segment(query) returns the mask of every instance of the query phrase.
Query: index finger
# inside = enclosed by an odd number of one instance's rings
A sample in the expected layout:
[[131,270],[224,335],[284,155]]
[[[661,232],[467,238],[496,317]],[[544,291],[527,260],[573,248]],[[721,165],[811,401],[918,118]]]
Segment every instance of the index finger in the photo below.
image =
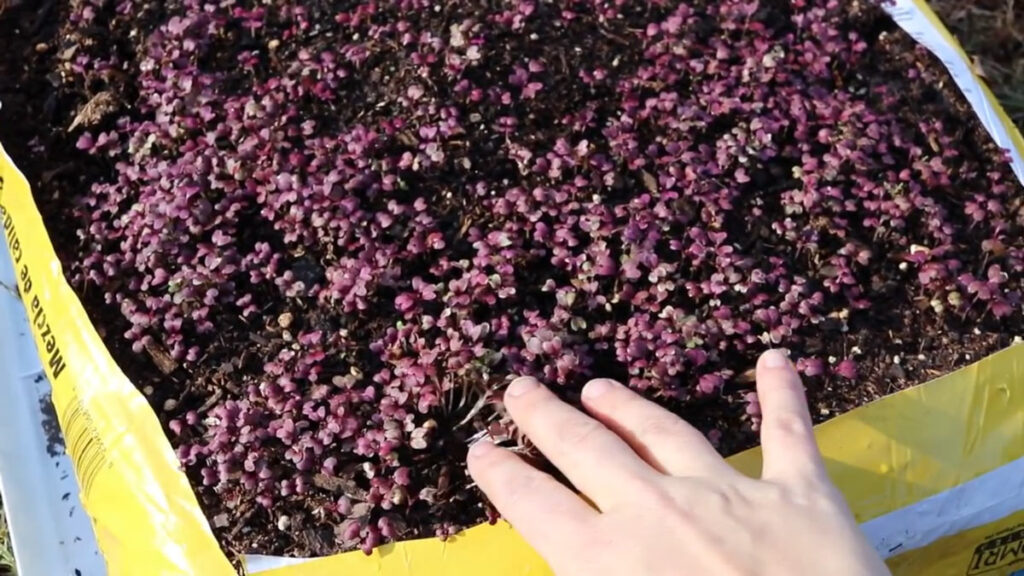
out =
[[552,392],[532,378],[517,378],[505,392],[505,404],[518,427],[534,444],[567,478],[578,490],[604,511],[631,498],[633,486],[656,480],[662,476],[638,455],[623,439],[596,420],[562,401]]
[[549,563],[559,554],[565,554],[567,550],[576,548],[575,543],[599,514],[571,491],[552,477],[528,464],[518,456],[486,440],[477,443],[470,450],[467,462],[470,474],[479,487],[502,515]]
[[815,439],[803,385],[799,376],[786,355],[778,350],[770,350],[761,356],[756,369],[757,391],[762,414],[761,433],[763,460],[762,478],[780,480],[809,479],[820,480],[826,476],[823,462]]

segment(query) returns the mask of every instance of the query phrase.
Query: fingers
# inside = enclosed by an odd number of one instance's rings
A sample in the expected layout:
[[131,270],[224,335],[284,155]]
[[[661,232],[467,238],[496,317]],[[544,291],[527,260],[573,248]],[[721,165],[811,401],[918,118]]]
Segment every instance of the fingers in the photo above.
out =
[[637,481],[654,478],[658,474],[634,452],[621,438],[598,422],[563,402],[532,378],[519,378],[510,385],[505,395],[505,404],[518,426],[548,459],[584,494],[604,511],[630,494],[627,486]]
[[700,432],[675,415],[655,404],[644,399],[624,386],[612,380],[598,379],[590,382],[584,387],[582,395],[583,403],[590,413],[629,444],[635,452],[657,470],[672,476],[696,476],[729,474],[733,472]]
[[761,435],[764,462],[761,478],[779,480],[820,479],[825,477],[824,465],[813,434],[812,424],[801,379],[784,353],[777,350],[770,350],[761,356],[756,371],[758,397],[762,412]]
[[468,469],[475,482],[499,511],[534,548],[545,558],[550,558],[560,550],[575,548],[570,540],[598,517],[598,513],[588,506],[576,495],[549,475],[538,470],[514,454],[487,441],[482,441],[471,447],[468,458]]

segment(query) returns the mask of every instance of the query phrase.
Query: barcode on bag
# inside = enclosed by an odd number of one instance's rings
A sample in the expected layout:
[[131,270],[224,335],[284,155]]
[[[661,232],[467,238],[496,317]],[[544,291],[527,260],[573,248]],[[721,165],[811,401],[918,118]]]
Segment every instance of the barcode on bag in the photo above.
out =
[[97,431],[91,416],[85,409],[81,402],[76,399],[71,402],[62,415],[61,421],[64,425],[66,449],[75,465],[76,474],[84,497],[88,497],[97,478],[101,471],[108,465],[107,450]]

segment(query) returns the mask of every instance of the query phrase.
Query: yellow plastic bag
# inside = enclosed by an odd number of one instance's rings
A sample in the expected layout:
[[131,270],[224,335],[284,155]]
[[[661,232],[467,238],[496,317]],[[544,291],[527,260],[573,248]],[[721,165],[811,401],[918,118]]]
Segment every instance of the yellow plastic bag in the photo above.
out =
[[[816,433],[830,471],[877,550],[887,559],[895,574],[1003,575],[1024,569],[1024,346],[1016,346],[928,384],[896,394],[818,426]],[[231,575],[236,572],[220,549],[172,449],[148,403],[115,364],[64,277],[25,179],[0,147],[0,216],[23,300],[43,364],[53,387],[53,400],[81,488],[81,500],[93,523],[99,545],[112,575]],[[285,560],[269,560],[279,567],[259,573],[276,576],[347,575],[416,576],[482,574],[505,576],[550,574],[542,560],[505,524],[473,527],[446,543],[431,539],[386,545],[367,557],[359,551],[287,566]],[[973,75],[967,57],[922,0],[899,0],[889,9],[896,21],[943,60],[997,142],[1013,151],[1015,172],[1024,180],[1024,141],[983,83]],[[760,453],[754,449],[730,459],[737,468],[753,475],[759,471]]]

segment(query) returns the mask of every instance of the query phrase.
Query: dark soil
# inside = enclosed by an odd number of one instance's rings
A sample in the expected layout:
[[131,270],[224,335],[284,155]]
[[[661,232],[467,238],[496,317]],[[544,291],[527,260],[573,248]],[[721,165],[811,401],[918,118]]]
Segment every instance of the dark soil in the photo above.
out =
[[[51,0],[18,4],[0,13],[0,140],[32,183],[40,209],[50,226],[53,241],[66,270],[75,270],[82,246],[69,223],[72,202],[94,182],[109,178],[111,167],[98,164],[75,148],[76,137],[67,128],[90,96],[79,86],[65,84],[57,71],[58,53],[69,48],[58,32],[65,4]],[[830,377],[813,381],[808,391],[815,421],[823,421],[903,388],[928,381],[1003,348],[1024,331],[1017,314],[1010,325],[990,321],[939,324],[894,282],[880,287],[876,296],[891,303],[888,315],[851,316],[847,325],[822,326],[820,336],[798,352],[838,358],[856,356],[862,376],[855,382]],[[221,332],[216,352],[187,367],[167,367],[159,352],[136,355],[121,337],[128,324],[115,307],[105,305],[101,294],[83,288],[80,295],[116,360],[147,397],[164,423],[191,410],[203,412],[225,395],[239,394],[241,372],[254,371],[281,345],[281,330],[272,320],[264,326],[233,325]],[[321,481],[308,496],[289,499],[274,516],[241,495],[232,509],[223,495],[202,486],[195,470],[189,470],[199,498],[224,548],[232,554],[255,552],[298,556],[323,555],[338,551],[333,527],[317,521],[313,511],[340,493],[360,489],[344,483]],[[913,50],[913,42],[891,25],[873,19],[867,24],[880,28],[874,32],[872,79],[919,96],[920,109],[902,111],[911,120],[921,109],[963,129],[961,147],[985,158],[992,169],[1005,170],[1000,154],[936,59]],[[435,487],[443,485],[441,503],[408,518],[407,537],[431,535],[440,521],[460,528],[485,520],[480,494],[465,488],[468,483],[461,461],[466,445],[451,443],[429,463]],[[671,407],[704,431],[724,431],[717,447],[726,455],[756,444],[756,433],[744,411],[743,395],[751,385],[740,378],[729,383],[721,396]],[[907,79],[904,71],[917,66],[945,80],[935,89]],[[294,528],[284,534],[276,527],[276,518],[287,513]],[[733,369],[740,374],[752,368],[753,357],[746,357]],[[317,323],[316,316],[305,310],[294,311],[308,322]],[[274,315],[290,311],[288,302],[277,302]],[[130,78],[119,87],[130,98]],[[889,32],[888,40],[877,40],[882,30]],[[159,9],[140,17],[158,18]]]

